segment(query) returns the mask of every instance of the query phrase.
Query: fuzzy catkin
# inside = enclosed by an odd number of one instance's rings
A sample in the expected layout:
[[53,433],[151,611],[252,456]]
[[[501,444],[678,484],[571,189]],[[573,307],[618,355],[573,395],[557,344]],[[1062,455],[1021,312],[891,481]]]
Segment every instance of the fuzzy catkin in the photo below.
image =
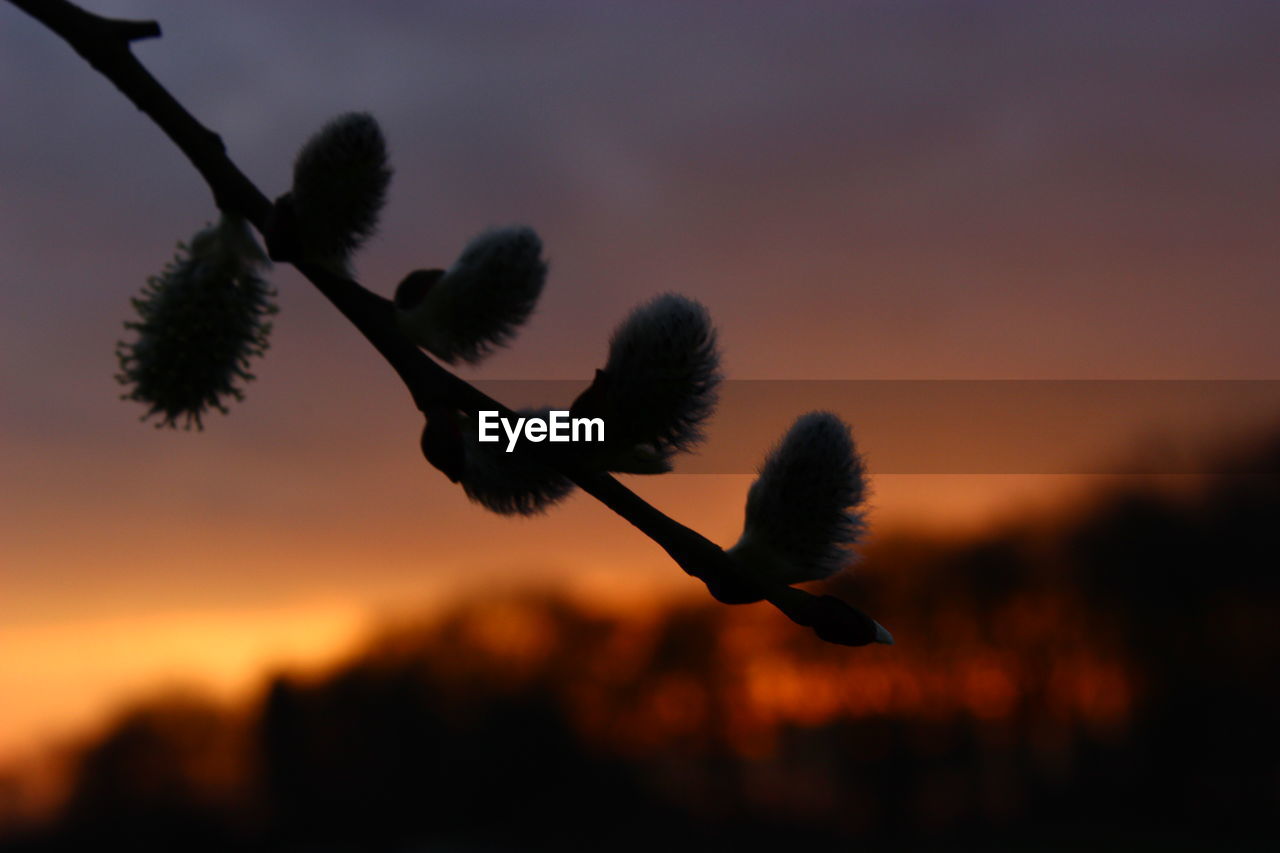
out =
[[292,194],[298,239],[305,260],[343,262],[375,232],[391,177],[385,140],[377,121],[367,112],[351,112],[332,119],[303,146],[295,161]]
[[670,470],[673,455],[690,450],[704,438],[704,426],[716,406],[721,378],[717,336],[706,308],[695,300],[668,292],[634,309],[612,334],[607,362],[590,393],[589,413],[603,416],[610,432],[608,470],[658,473]]
[[447,363],[465,362],[473,364],[480,362],[495,349],[508,344],[533,311],[544,287],[548,266],[542,255],[542,242],[533,229],[521,226],[489,229],[469,242],[456,262],[437,279],[415,304],[404,304],[398,297],[397,304],[402,310],[401,325],[414,341]]
[[211,408],[226,414],[226,400],[244,398],[239,384],[255,378],[248,370],[251,359],[266,352],[271,325],[266,318],[276,312],[272,292],[259,274],[267,259],[241,218],[224,214],[217,225],[210,225],[196,234],[189,245],[180,243],[177,254],[158,276],[151,277],[142,293],[131,301],[140,319],[124,325],[138,334],[134,341],[117,343],[118,381],[131,389],[122,398],[142,402],[149,407],[143,418],[160,415],[159,427],[203,428],[202,415]]
[[743,536],[729,552],[731,556],[749,562],[754,570],[771,580],[789,584],[825,578],[846,566],[852,557],[847,547],[857,541],[866,526],[861,509],[866,490],[864,465],[855,448],[848,426],[837,416],[828,412],[812,412],[800,417],[766,459],[748,493]]
[[[493,512],[505,515],[533,515],[541,513],[568,496],[575,487],[570,480],[526,453],[507,453],[503,442],[479,442],[477,422],[468,417],[463,422],[465,460],[461,483],[468,497]],[[547,419],[550,408],[517,410],[517,416]]]

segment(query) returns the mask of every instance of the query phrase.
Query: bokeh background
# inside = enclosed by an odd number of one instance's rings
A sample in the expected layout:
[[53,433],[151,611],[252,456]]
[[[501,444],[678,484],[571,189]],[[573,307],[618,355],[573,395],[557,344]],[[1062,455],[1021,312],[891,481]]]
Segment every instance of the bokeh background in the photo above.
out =
[[[376,353],[294,272],[272,271],[283,311],[247,399],[200,434],[152,430],[112,380],[129,299],[214,212],[207,191],[173,146],[61,41],[6,4],[0,7],[0,384],[4,513],[0,514],[0,839],[35,850],[120,835],[153,846],[520,849],[556,845],[853,842],[906,846],[984,841],[1021,849],[1246,844],[1278,802],[1274,523],[1277,506],[1274,394],[1245,411],[1207,402],[1174,430],[1166,408],[1134,408],[1125,428],[1089,431],[1076,468],[1052,472],[877,472],[877,460],[911,453],[889,435],[862,444],[873,474],[872,534],[856,571],[834,586],[884,621],[901,641],[890,650],[824,648],[766,608],[717,608],[646,539],[584,496],[535,521],[497,518],[470,504],[417,455],[418,415]],[[1273,380],[1280,376],[1279,291],[1280,8],[1267,0],[1139,2],[276,2],[101,2],[94,12],[160,20],[166,35],[136,52],[270,195],[286,189],[296,148],[334,113],[366,108],[384,125],[397,171],[380,235],[357,261],[361,280],[386,294],[409,268],[448,264],[469,237],[491,224],[530,223],[544,236],[553,273],[538,313],[517,342],[468,378],[587,380],[626,310],[660,290],[680,290],[709,306],[734,380]],[[737,538],[749,475],[697,474],[628,483],[665,511],[725,545]],[[1193,442],[1235,475],[1082,475],[1156,442]],[[959,397],[949,417],[996,446],[1012,432],[997,410]],[[1072,431],[1071,415],[1021,436],[1052,450]]]

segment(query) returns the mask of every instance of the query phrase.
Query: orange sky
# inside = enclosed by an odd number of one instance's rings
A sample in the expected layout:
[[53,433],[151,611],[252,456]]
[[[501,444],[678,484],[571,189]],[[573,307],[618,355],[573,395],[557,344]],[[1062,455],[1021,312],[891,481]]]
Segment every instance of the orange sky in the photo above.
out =
[[[492,223],[529,222],[544,236],[553,267],[546,296],[518,343],[469,377],[585,378],[602,360],[610,326],[653,293],[674,288],[704,302],[720,328],[729,379],[1274,379],[1280,371],[1276,159],[1280,130],[1274,50],[1280,16],[1270,3],[1078,4],[762,4],[539,4],[538,9],[477,4],[325,4],[321,13],[284,4],[219,4],[219,8],[104,0],[95,10],[163,21],[166,37],[137,52],[202,119],[225,134],[232,154],[271,195],[283,190],[295,148],[335,112],[371,108],[385,127],[397,171],[381,234],[359,261],[360,276],[383,294],[411,267],[447,264],[468,237]],[[416,450],[420,423],[394,378],[362,340],[291,271],[273,272],[283,313],[247,400],[200,434],[165,433],[137,423],[138,407],[118,401],[112,353],[132,295],[212,213],[205,189],[167,142],[65,46],[7,5],[0,9],[0,95],[14,121],[0,149],[0,348],[0,468],[5,486],[0,528],[0,763],[51,733],[73,730],[122,698],[174,678],[242,690],[269,661],[322,661],[379,619],[463,592],[532,581],[559,580],[603,601],[665,590],[698,591],[643,537],[582,495],[542,520],[487,516],[424,464]],[[856,431],[866,422],[875,490],[873,528],[974,526],[1045,504],[1097,477],[884,474],[875,461],[901,453],[875,413],[846,412]],[[636,481],[635,489],[671,515],[725,544],[737,537],[748,476],[700,475]],[[1080,465],[1128,453],[1168,419],[1164,416],[1080,444]],[[951,408],[952,425],[982,432],[985,405]],[[1221,407],[1209,402],[1196,426],[1211,429]],[[1039,427],[1021,436],[1056,446],[1053,431]],[[912,439],[927,447],[931,418]]]

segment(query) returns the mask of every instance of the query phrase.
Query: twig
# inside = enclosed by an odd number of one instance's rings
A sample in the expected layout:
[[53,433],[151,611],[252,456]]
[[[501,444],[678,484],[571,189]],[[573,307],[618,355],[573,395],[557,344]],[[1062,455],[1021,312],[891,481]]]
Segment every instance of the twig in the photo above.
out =
[[[202,176],[220,210],[237,213],[264,233],[273,204],[228,157],[221,138],[198,122],[137,60],[130,48],[132,41],[160,37],[160,26],[156,22],[115,20],[88,13],[66,0],[8,0],[60,36],[155,123],[175,143]],[[533,451],[577,485],[656,542],[687,573],[703,581],[715,598],[726,603],[749,603],[767,599],[796,623],[812,628],[821,639],[848,645],[862,645],[875,639],[875,624],[869,617],[835,597],[818,595],[748,576],[718,545],[659,511],[608,474],[588,469],[562,449],[538,448]],[[392,303],[357,283],[316,265],[296,262],[295,266],[365,337],[401,377],[420,412],[443,404],[463,411],[496,410],[508,418],[514,413],[436,363],[398,330]]]

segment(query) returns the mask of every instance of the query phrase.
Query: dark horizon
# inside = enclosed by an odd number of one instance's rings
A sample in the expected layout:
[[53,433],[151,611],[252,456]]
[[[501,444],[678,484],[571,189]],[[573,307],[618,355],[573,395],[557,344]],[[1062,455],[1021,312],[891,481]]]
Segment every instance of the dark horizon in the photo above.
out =
[[74,849],[85,843],[128,843],[132,849],[363,849],[555,849],[584,847],[694,849],[713,842],[762,849],[780,844],[877,844],[893,849],[969,846],[1004,849],[1267,849],[1280,748],[1271,723],[1280,708],[1273,672],[1280,650],[1268,620],[1280,590],[1265,558],[1280,497],[1279,435],[1250,454],[1267,475],[1214,475],[1181,496],[1150,486],[1116,487],[1098,494],[1089,508],[957,540],[901,536],[872,546],[858,572],[839,577],[829,588],[892,619],[898,646],[851,650],[817,641],[765,606],[730,608],[693,598],[609,614],[555,590],[477,596],[420,620],[389,625],[351,654],[320,672],[273,672],[244,703],[230,708],[191,693],[167,694],[122,710],[78,751],[57,818],[0,841],[4,853]]

